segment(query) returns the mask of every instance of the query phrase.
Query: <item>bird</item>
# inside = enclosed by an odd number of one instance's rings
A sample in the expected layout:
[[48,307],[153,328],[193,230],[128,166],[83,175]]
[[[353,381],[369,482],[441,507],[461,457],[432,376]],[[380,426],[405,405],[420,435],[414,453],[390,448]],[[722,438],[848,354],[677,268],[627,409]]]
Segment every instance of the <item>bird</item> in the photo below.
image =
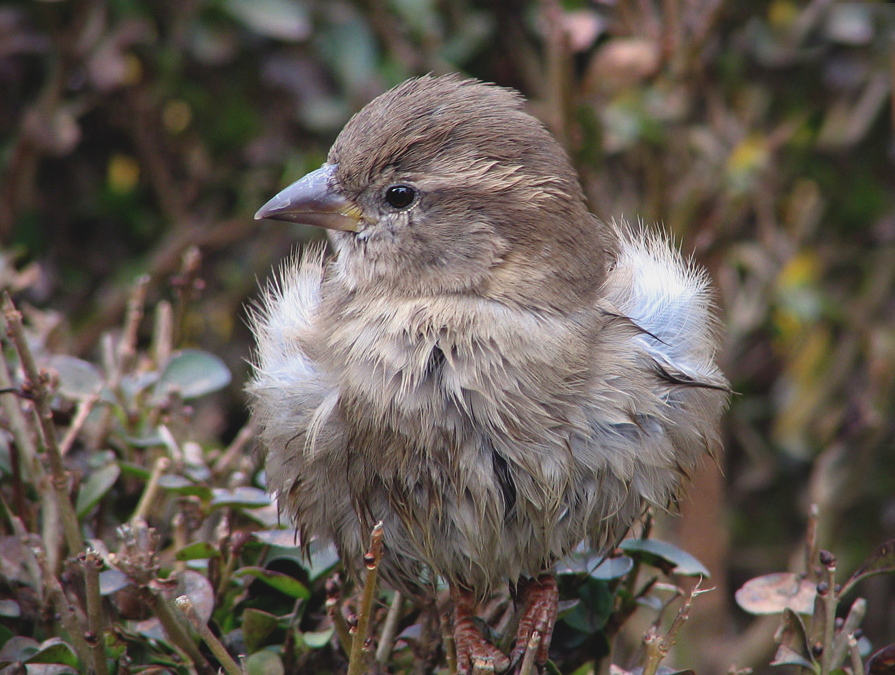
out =
[[[374,523],[382,523],[384,551],[379,574],[389,585],[415,596],[433,592],[436,579],[448,584],[459,672],[468,673],[484,658],[499,672],[516,666],[535,632],[541,637],[535,664],[544,668],[557,612],[556,563],[582,546],[601,551],[615,544],[647,508],[674,505],[696,465],[721,451],[720,422],[731,390],[717,363],[720,330],[710,280],[704,269],[684,257],[662,229],[600,220],[591,213],[570,157],[515,90],[454,74],[412,78],[373,99],[346,123],[321,166],[273,196],[254,216],[326,228],[329,246],[310,245],[287,259],[261,292],[249,319],[256,343],[247,391],[271,490],[294,523],[303,546],[314,540],[334,543],[347,566],[363,559]],[[522,614],[513,650],[506,655],[482,636],[473,619],[479,602],[509,584]]]

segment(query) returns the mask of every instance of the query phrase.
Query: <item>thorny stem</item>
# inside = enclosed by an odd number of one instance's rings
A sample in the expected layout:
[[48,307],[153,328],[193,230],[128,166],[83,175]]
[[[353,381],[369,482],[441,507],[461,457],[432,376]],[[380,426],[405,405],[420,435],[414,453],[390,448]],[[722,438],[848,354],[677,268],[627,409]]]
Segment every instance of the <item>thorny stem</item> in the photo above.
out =
[[181,594],[175,601],[177,608],[182,611],[214,654],[228,675],[244,675],[243,671],[208,626],[197,613],[189,597]]
[[542,639],[540,632],[534,630],[526,647],[523,659],[517,675],[531,675],[534,669],[535,659],[537,653]]
[[365,579],[361,606],[358,615],[358,621],[352,642],[348,670],[348,675],[360,675],[365,671],[364,660],[364,653],[370,619],[372,614],[379,566],[382,555],[383,523],[379,521],[372,530],[370,547],[364,558],[364,562],[368,571]]
[[392,602],[381,632],[379,644],[376,653],[376,659],[380,664],[385,665],[391,653],[393,646],[396,633],[401,616],[403,605],[403,597],[401,593],[396,591],[393,597]]
[[63,523],[65,538],[71,555],[75,555],[84,549],[83,540],[75,512],[68,491],[68,478],[59,448],[54,427],[46,374],[39,371],[27,343],[22,322],[22,315],[15,307],[8,293],[4,293],[2,304],[8,332],[17,353],[27,381],[32,388],[35,410],[43,437],[52,476],[52,481]]
[[131,518],[131,523],[135,523],[139,520],[146,521],[149,511],[155,503],[157,495],[159,491],[159,480],[166,470],[170,467],[171,461],[168,457],[160,457],[156,461],[148,483],[144,491],[138,504],[137,508]]
[[108,675],[107,656],[105,646],[105,629],[102,612],[102,603],[99,584],[99,570],[103,564],[102,557],[95,551],[89,550],[79,558],[84,573],[88,628],[93,638],[88,642],[91,652],[94,669],[97,675]]

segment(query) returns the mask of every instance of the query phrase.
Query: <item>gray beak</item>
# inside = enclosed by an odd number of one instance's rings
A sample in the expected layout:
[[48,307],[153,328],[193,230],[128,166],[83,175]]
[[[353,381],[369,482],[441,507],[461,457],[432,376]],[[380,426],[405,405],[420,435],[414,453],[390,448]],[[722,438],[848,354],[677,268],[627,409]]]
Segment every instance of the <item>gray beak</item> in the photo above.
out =
[[255,216],[256,221],[265,218],[305,224],[342,231],[354,232],[358,230],[363,214],[358,206],[338,193],[333,187],[334,177],[337,165],[324,165],[284,189],[259,209]]

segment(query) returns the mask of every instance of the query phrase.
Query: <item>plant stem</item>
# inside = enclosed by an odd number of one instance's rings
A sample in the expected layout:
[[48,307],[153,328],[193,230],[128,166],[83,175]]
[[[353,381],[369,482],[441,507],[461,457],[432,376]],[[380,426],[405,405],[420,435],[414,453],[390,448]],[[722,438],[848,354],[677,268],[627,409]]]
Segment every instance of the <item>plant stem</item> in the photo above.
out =
[[169,468],[171,461],[168,457],[161,457],[156,460],[148,483],[144,491],[138,504],[137,508],[131,518],[131,524],[141,520],[146,521],[149,511],[155,503],[159,488],[159,481],[162,474]]
[[838,599],[835,587],[835,578],[836,564],[831,564],[826,566],[826,581],[829,587],[824,599],[825,618],[823,644],[823,650],[821,656],[821,671],[820,675],[830,675],[834,647],[835,625],[835,618]]
[[97,675],[108,675],[108,668],[105,644],[105,629],[102,612],[102,603],[99,585],[99,570],[103,564],[102,556],[92,550],[88,550],[80,559],[84,575],[87,612],[88,628],[93,638],[88,642],[91,652],[94,669]]
[[177,608],[182,611],[214,654],[228,675],[244,675],[243,671],[205,622],[197,613],[189,597],[181,594],[175,601]]
[[400,592],[396,591],[393,597],[391,605],[384,624],[376,654],[376,660],[384,666],[387,662],[392,650],[396,633],[401,616],[403,605],[403,597]]
[[52,476],[51,482],[54,488],[63,523],[64,534],[70,555],[75,555],[85,548],[75,512],[68,491],[68,478],[57,441],[52,412],[47,375],[39,371],[27,343],[22,322],[22,315],[15,307],[8,293],[3,293],[2,306],[10,338],[16,350],[35,404],[35,410],[43,437]]
[[145,587],[141,589],[143,598],[151,607],[156,616],[160,621],[165,632],[173,644],[185,653],[188,659],[192,661],[194,665],[199,672],[211,675],[213,671],[207,661],[191,638],[186,629],[172,609],[166,598],[162,595]]
[[91,663],[91,650],[84,636],[84,632],[75,610],[57,578],[48,566],[44,552],[36,549],[35,555],[43,577],[42,581],[53,603],[62,623],[79,658],[85,665]]
[[358,616],[358,623],[352,641],[348,670],[348,675],[360,675],[365,671],[364,660],[365,646],[370,619],[373,609],[378,572],[378,568],[382,555],[383,526],[381,521],[374,526],[372,531],[370,548],[363,558],[367,571],[363,591],[362,602]]

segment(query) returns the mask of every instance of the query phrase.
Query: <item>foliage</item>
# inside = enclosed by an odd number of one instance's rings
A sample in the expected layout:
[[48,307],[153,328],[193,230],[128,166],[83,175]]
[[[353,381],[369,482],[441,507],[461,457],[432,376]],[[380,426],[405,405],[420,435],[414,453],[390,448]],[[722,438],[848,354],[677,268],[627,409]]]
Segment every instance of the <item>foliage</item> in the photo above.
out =
[[[0,7],[0,283],[24,314],[23,336],[38,373],[27,375],[12,336],[5,341],[0,400],[0,663],[25,663],[31,673],[90,671],[208,671],[222,662],[173,599],[188,596],[197,619],[253,673],[342,671],[357,603],[356,581],[335,582],[333,552],[323,548],[302,559],[265,494],[241,391],[251,347],[243,311],[273,263],[315,232],[255,225],[253,211],[287,182],[318,165],[346,118],[371,97],[412,74],[454,70],[519,88],[573,157],[596,215],[661,221],[714,276],[725,334],[723,366],[738,392],[728,418],[723,480],[713,466],[698,474],[681,520],[658,519],[649,540],[631,539],[601,564],[584,553],[565,562],[559,581],[567,603],[554,640],[556,664],[565,673],[608,669],[608,651],[620,666],[658,665],[671,641],[679,643],[668,659],[707,673],[789,662],[817,672],[855,671],[849,634],[874,675],[891,672],[895,591],[890,554],[876,548],[895,537],[895,306],[891,46],[895,16],[884,3],[667,1],[663,2],[355,0],[192,0],[182,3],[17,0]],[[370,621],[389,672],[424,672],[443,666],[439,616],[382,590]],[[777,617],[755,620],[735,605],[750,590],[796,589],[801,605],[767,608],[784,621],[776,646]],[[838,569],[855,571],[838,591],[828,564],[818,565],[820,548],[835,550]],[[500,631],[512,616],[508,597],[497,597],[487,612]],[[706,568],[716,590],[696,598],[690,573]],[[806,558],[801,541],[806,524],[812,529]],[[817,583],[832,589],[818,602]]]

